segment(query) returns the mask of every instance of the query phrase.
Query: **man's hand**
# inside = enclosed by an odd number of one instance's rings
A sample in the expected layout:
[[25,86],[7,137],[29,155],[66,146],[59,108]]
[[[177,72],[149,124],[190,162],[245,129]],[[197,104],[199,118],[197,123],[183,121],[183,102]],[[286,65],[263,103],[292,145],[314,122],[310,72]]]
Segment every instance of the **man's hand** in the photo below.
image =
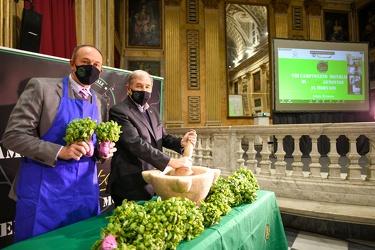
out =
[[168,164],[168,166],[170,166],[174,168],[174,169],[183,168],[191,170],[191,169],[193,162],[191,158],[189,157],[182,157],[177,159],[171,158]]
[[189,140],[193,145],[194,147],[196,143],[196,141],[197,135],[195,130],[192,130],[190,131],[184,135],[183,139],[181,141],[181,147],[183,147],[184,148],[187,144]]
[[115,151],[116,153],[117,149],[115,146],[115,144],[116,143],[112,142],[110,144],[110,150],[108,154],[106,155],[102,155],[100,152],[100,150],[98,150],[98,154],[101,159],[108,159],[112,157]]
[[82,156],[86,155],[86,154],[90,149],[87,143],[82,141],[78,142],[75,142],[69,146],[64,146],[61,150],[58,155],[58,158],[62,159],[67,160],[73,159],[79,161]]

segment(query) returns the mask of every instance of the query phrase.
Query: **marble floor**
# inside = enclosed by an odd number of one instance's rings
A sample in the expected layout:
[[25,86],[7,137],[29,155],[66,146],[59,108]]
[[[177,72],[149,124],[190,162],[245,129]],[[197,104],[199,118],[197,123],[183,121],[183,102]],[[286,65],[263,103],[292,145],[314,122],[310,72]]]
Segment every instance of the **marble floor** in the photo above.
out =
[[338,239],[326,236],[308,232],[295,230],[296,229],[288,228],[284,228],[288,243],[288,250],[350,250],[375,250],[375,236],[374,241],[368,242],[370,241],[350,240],[351,239],[346,240]]

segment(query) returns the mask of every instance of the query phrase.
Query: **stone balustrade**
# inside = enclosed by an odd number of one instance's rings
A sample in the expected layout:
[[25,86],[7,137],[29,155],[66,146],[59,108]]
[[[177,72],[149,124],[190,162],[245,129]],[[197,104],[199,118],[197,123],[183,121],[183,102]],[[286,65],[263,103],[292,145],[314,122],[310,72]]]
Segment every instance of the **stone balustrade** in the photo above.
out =
[[[197,132],[198,138],[193,155],[195,165],[221,169],[221,177],[225,177],[242,167],[253,171],[261,188],[275,192],[281,211],[286,213],[326,219],[331,219],[344,222],[375,225],[375,158],[374,144],[375,140],[375,123],[366,122],[364,123],[342,123],[298,124],[204,127],[194,128]],[[191,128],[169,128],[167,132],[181,136]],[[166,153],[173,157],[180,157],[175,152],[165,149]],[[301,145],[306,145],[305,149],[301,150]],[[322,144],[327,152],[322,152]]]

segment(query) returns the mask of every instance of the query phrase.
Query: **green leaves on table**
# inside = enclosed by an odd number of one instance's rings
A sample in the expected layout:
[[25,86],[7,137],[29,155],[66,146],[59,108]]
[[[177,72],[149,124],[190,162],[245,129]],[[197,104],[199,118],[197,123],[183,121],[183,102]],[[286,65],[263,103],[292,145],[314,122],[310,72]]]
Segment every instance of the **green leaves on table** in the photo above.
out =
[[259,188],[258,183],[251,170],[241,168],[235,172],[226,179],[219,177],[212,185],[208,195],[201,205],[200,209],[205,219],[204,222],[204,226],[207,227],[213,226],[221,220],[221,216],[223,216],[230,212],[231,208],[246,203],[251,203],[258,198],[256,192]]
[[177,245],[183,240],[189,240],[193,239],[203,232],[205,227],[209,227],[218,223],[222,217],[231,211],[232,207],[245,203],[251,203],[258,198],[256,192],[259,188],[258,183],[251,170],[241,168],[235,172],[226,179],[219,177],[215,183],[213,183],[206,199],[201,201],[200,208],[194,202],[186,198],[175,197],[162,201],[160,197],[155,200],[146,201],[143,206],[133,201],[124,200],[121,206],[116,207],[113,214],[108,217],[109,222],[106,228],[102,228],[101,239],[97,240],[91,250],[100,250],[103,240],[109,235],[113,235],[117,243],[118,249],[151,249],[155,250],[176,249]]
[[93,245],[92,249],[100,249],[101,242],[107,235],[111,235],[115,236],[118,248],[123,249],[175,249],[180,242],[185,239],[189,241],[197,236],[204,231],[203,218],[198,208],[194,202],[186,198],[174,197],[163,201],[159,198],[156,200],[145,201],[144,205],[137,204],[136,202],[124,200],[121,206],[116,207],[112,216],[108,216],[109,222],[106,228],[102,228],[101,238]]

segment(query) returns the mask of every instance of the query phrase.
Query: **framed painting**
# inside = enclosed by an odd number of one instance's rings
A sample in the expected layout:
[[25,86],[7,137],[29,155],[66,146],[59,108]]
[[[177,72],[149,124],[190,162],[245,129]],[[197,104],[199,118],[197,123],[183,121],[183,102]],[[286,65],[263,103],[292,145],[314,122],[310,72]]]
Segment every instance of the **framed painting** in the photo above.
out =
[[259,92],[261,92],[261,78],[260,71],[255,72],[252,76],[253,76],[253,91],[254,93]]
[[254,111],[255,113],[260,112],[262,112],[262,98],[260,97],[258,98],[254,98]]
[[158,61],[145,61],[133,60],[129,60],[127,64],[127,70],[133,71],[138,69],[143,70],[147,72],[151,75],[156,76],[161,76],[160,62]]
[[324,15],[325,41],[337,42],[348,42],[349,40],[349,36],[350,32],[349,27],[349,13],[347,12],[335,12],[327,11],[323,13],[325,14]]
[[138,48],[162,48],[161,21],[161,10],[162,0],[147,0],[149,1],[141,0],[143,1],[135,0],[126,0],[126,25],[127,29],[126,40],[126,47],[131,48],[131,47]]

